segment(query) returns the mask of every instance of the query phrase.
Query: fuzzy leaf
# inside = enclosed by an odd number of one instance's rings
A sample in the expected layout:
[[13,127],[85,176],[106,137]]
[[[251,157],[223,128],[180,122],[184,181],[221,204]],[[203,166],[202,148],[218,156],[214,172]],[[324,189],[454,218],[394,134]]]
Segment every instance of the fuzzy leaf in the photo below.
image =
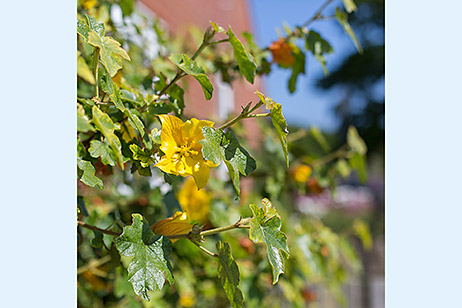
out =
[[150,165],[155,163],[155,161],[150,152],[151,151],[149,151],[145,149],[141,149],[138,145],[132,143],[129,147],[133,154],[133,159],[138,160],[139,160],[142,167],[145,168],[150,166]]
[[328,76],[328,71],[326,65],[326,60],[323,54],[329,54],[333,52],[332,46],[325,40],[320,36],[320,34],[312,30],[311,30],[305,38],[306,49],[310,50],[315,57],[321,64],[325,75]]
[[97,186],[101,189],[103,189],[103,184],[102,180],[95,176],[95,171],[96,171],[95,167],[91,164],[91,162],[80,159],[77,160],[77,165],[78,167],[82,172],[80,179],[83,183],[91,187],[93,187]]
[[132,214],[133,221],[131,226],[124,227],[123,232],[116,240],[116,246],[120,253],[125,256],[133,257],[128,268],[128,277],[136,294],[149,301],[148,291],[161,290],[166,280],[171,284],[175,281],[171,272],[171,267],[167,259],[171,250],[171,243],[165,236],[157,236],[150,230],[150,226],[145,218],[139,214]]
[[233,48],[234,52],[234,57],[237,61],[241,73],[252,85],[254,82],[255,75],[256,69],[256,65],[249,53],[245,49],[240,40],[236,37],[229,25],[229,29],[228,33],[229,37],[229,41]]
[[213,86],[210,81],[202,67],[198,65],[195,61],[191,59],[186,55],[181,55],[175,54],[171,55],[169,59],[182,70],[186,73],[193,76],[200,84],[203,90],[205,96],[208,101],[212,98],[213,90]]
[[337,20],[341,25],[346,33],[349,35],[358,51],[361,55],[363,52],[363,50],[360,43],[353,30],[348,22],[348,15],[337,7],[336,10],[336,16]]
[[120,43],[110,37],[101,37],[94,31],[90,31],[88,34],[88,43],[91,45],[100,49],[100,58],[103,64],[111,77],[114,77],[118,70],[122,68],[122,58],[130,61],[130,57],[124,49],[120,47]]
[[240,279],[240,275],[238,267],[231,253],[230,245],[225,242],[217,241],[217,251],[219,255],[218,276],[220,282],[223,287],[232,307],[236,308],[243,307],[244,302],[242,293],[238,286]]
[[96,105],[92,107],[93,121],[99,131],[104,135],[117,158],[119,165],[123,171],[124,168],[123,163],[123,158],[121,150],[121,144],[119,138],[114,134],[114,130],[120,128],[114,124],[111,119],[107,114],[102,112]]
[[105,30],[104,23],[102,23],[98,22],[95,18],[87,14],[86,17],[89,27],[90,30],[94,31],[101,37],[103,37],[105,33]]
[[283,252],[285,252],[288,258],[289,254],[289,249],[287,243],[287,237],[284,233],[280,231],[281,227],[281,220],[276,210],[272,205],[269,200],[265,198],[262,201],[263,205],[262,207],[252,204],[249,205],[253,213],[253,217],[250,221],[250,232],[249,236],[252,241],[256,243],[265,243],[270,264],[272,268],[273,276],[273,285],[277,282],[280,274],[284,272],[284,267]]
[[101,157],[101,161],[104,165],[108,165],[115,166],[117,159],[116,155],[113,152],[106,140],[105,141],[104,143],[98,140],[92,140],[90,143],[90,147],[88,151],[92,157],[96,158]]
[[245,176],[252,172],[256,169],[256,162],[244,148],[239,143],[231,131],[225,133],[221,130],[219,130],[209,127],[203,127],[202,131],[205,139],[200,141],[203,146],[202,151],[204,158],[218,164],[223,159],[227,167],[229,174],[238,195],[240,194],[240,188],[239,173]]

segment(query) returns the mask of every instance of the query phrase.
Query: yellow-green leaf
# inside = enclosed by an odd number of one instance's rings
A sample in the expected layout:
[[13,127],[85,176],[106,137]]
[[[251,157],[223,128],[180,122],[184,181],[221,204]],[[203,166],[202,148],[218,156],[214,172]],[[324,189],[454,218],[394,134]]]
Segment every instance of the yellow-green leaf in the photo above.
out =
[[351,13],[354,11],[357,11],[357,7],[353,0],[342,0],[345,8],[346,12],[350,14]]
[[119,138],[114,134],[114,130],[119,129],[119,127],[115,125],[107,113],[102,112],[96,105],[92,107],[93,121],[96,127],[103,135],[107,140],[110,146],[113,150],[118,160],[119,165],[122,170],[124,170],[124,165],[123,158],[121,150],[121,144]]
[[77,162],[78,169],[80,169],[81,173],[79,177],[82,182],[87,185],[91,187],[93,187],[97,186],[101,189],[103,189],[103,184],[102,180],[95,176],[96,169],[95,168],[91,163],[91,162],[80,159],[78,159]]
[[120,43],[116,41],[110,37],[101,37],[93,30],[88,33],[88,43],[95,47],[100,48],[100,58],[103,64],[111,77],[115,76],[118,70],[122,68],[122,58],[130,61],[130,57],[124,49],[120,47]]
[[91,84],[95,84],[95,79],[93,74],[91,70],[87,64],[84,58],[81,56],[79,51],[77,51],[77,75],[85,80]]

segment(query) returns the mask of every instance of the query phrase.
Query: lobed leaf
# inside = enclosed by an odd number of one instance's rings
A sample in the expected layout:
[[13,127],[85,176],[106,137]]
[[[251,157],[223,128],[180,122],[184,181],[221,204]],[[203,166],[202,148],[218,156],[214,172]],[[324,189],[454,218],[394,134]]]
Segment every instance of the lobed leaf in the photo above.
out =
[[253,85],[255,76],[256,69],[256,65],[249,53],[245,49],[240,40],[236,37],[229,25],[228,37],[229,35],[229,41],[233,48],[234,52],[234,56],[237,61],[241,74]]
[[202,88],[205,96],[208,101],[212,98],[213,90],[213,86],[205,73],[204,69],[186,55],[173,54],[169,58],[171,61],[187,74],[191,75],[198,81]]
[[166,279],[171,285],[174,281],[170,264],[167,259],[171,251],[171,243],[166,237],[157,235],[152,232],[146,219],[139,214],[132,214],[133,221],[131,226],[124,227],[123,232],[119,237],[115,239],[116,246],[121,255],[133,257],[128,268],[128,274],[129,282],[131,283],[136,294],[149,301],[148,291],[162,290]]
[[232,307],[236,308],[243,307],[244,302],[242,293],[238,286],[240,279],[240,275],[238,267],[236,262],[233,257],[231,253],[230,245],[225,242],[218,241],[217,243],[218,261],[219,259],[218,272],[218,277],[222,286],[229,300]]
[[280,274],[284,272],[284,267],[283,252],[285,252],[288,258],[289,254],[289,249],[287,243],[287,237],[284,233],[280,231],[281,227],[281,220],[278,213],[269,200],[265,198],[262,201],[263,206],[262,207],[252,204],[249,205],[253,213],[253,217],[250,221],[250,231],[249,236],[252,241],[256,243],[265,243],[267,249],[268,259],[272,268],[273,276],[273,284],[277,283]]
[[234,187],[238,195],[240,194],[240,188],[239,173],[245,176],[252,172],[256,169],[256,162],[244,148],[239,143],[231,131],[225,133],[221,130],[219,130],[209,127],[203,127],[202,131],[205,138],[199,142],[202,144],[202,152],[205,159],[217,164],[224,160]]
[[117,157],[116,156],[110,147],[106,140],[102,142],[98,140],[92,140],[90,143],[90,147],[88,151],[89,151],[90,155],[95,158],[101,158],[101,162],[105,165],[108,165],[115,166],[115,165],[117,161]]
[[111,77],[114,77],[118,70],[122,68],[122,58],[130,61],[130,57],[124,49],[120,47],[120,43],[110,37],[101,37],[93,30],[88,33],[88,43],[91,45],[100,49],[100,58],[102,63],[108,72]]
[[102,112],[96,105],[92,107],[93,121],[96,127],[103,135],[107,140],[109,144],[117,158],[120,167],[124,171],[123,158],[121,148],[121,144],[119,138],[114,134],[114,130],[120,128],[114,124],[108,114]]
[[133,159],[138,160],[139,160],[142,167],[145,168],[150,166],[150,165],[155,163],[155,159],[151,155],[150,151],[143,149],[142,149],[137,145],[132,143],[129,147],[133,154]]
[[82,173],[80,177],[80,180],[85,184],[91,187],[93,187],[97,186],[101,189],[103,189],[103,184],[102,180],[95,176],[95,171],[96,171],[95,167],[91,164],[91,162],[83,160],[79,158],[78,157],[77,164],[78,168],[82,171]]

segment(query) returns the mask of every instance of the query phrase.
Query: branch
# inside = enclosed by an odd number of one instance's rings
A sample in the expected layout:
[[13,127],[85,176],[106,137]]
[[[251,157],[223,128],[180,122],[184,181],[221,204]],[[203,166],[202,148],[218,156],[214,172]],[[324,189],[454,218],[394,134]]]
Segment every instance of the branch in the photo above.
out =
[[92,260],[87,264],[78,268],[77,271],[77,275],[81,274],[86,271],[96,268],[110,261],[111,260],[111,256],[109,255],[107,255],[97,260]]
[[122,233],[119,233],[109,230],[102,229],[92,225],[90,225],[82,221],[77,221],[77,224],[82,227],[95,231],[98,231],[105,234],[114,236],[118,236]]
[[[263,117],[263,115],[250,115],[250,114],[264,104],[263,103],[261,100],[260,102],[256,104],[253,108],[247,111],[245,111],[245,109],[238,115],[234,118],[217,128],[220,129],[224,129],[229,127],[233,125],[237,122],[241,120],[241,119],[253,117]],[[265,116],[268,116],[270,114],[265,114]]]
[[325,164],[337,158],[339,158],[345,156],[346,156],[348,147],[349,146],[345,144],[345,145],[335,151],[330,153],[327,155],[315,160],[310,163],[309,164],[313,167]]
[[220,256],[216,253],[214,253],[205,248],[195,241],[191,239],[190,240],[191,242],[195,244],[198,248],[207,254],[213,257],[217,257]]

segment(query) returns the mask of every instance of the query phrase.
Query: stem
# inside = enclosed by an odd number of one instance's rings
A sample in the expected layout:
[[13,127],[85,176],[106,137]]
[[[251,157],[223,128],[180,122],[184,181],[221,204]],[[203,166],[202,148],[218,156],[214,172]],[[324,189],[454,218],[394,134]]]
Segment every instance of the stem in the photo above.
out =
[[322,17],[321,12],[334,0],[328,0],[321,5],[321,6],[311,18],[304,23],[303,23],[301,27],[306,27],[314,21]]
[[77,270],[77,274],[81,274],[86,271],[91,269],[96,268],[110,261],[111,260],[111,256],[109,255],[107,255],[97,260],[92,260],[87,264],[78,268]]
[[114,236],[118,236],[121,234],[113,231],[112,231],[99,228],[95,226],[90,225],[82,221],[77,221],[78,225],[85,228],[95,231],[98,231],[105,234]]
[[227,42],[229,42],[229,39],[224,39],[222,40],[216,41],[208,43],[208,45],[213,45],[222,43]]
[[202,246],[198,243],[197,242],[190,239],[191,242],[195,244],[198,248],[207,254],[213,257],[217,257],[220,256],[216,253],[214,253],[210,251],[204,247]]
[[98,98],[99,97],[98,80],[98,70],[99,62],[100,50],[99,48],[95,48],[93,56],[93,74],[95,79],[94,96]]
[[247,218],[241,219],[237,222],[228,226],[221,227],[204,231],[201,232],[200,235],[206,237],[204,236],[208,236],[222,232],[238,228],[247,228],[246,224],[251,221],[251,217],[249,217]]
[[[175,83],[180,79],[188,74],[184,73],[180,70],[179,70],[172,81],[161,90],[159,94],[159,97],[166,93],[167,90]],[[191,60],[195,60],[204,49],[210,44],[209,41],[213,38],[214,34],[213,35],[209,37],[207,41],[202,41],[201,45],[199,47],[196,51],[191,58]],[[216,43],[221,42],[219,41],[217,42],[213,42]]]
[[262,114],[254,114],[246,116],[246,118],[262,117],[267,117],[271,115],[270,113],[266,113]]
[[246,112],[242,112],[234,118],[217,128],[219,129],[223,129],[227,128],[231,126],[237,122],[244,118],[250,118],[248,117],[258,116],[256,115],[250,115],[250,114],[264,104],[263,103],[261,100],[260,102],[256,104],[253,108]]
[[345,145],[343,146],[337,150],[325,156],[315,160],[310,163],[309,164],[314,167],[316,166],[325,164],[335,159],[343,156],[347,153],[346,151],[348,147],[348,145]]

